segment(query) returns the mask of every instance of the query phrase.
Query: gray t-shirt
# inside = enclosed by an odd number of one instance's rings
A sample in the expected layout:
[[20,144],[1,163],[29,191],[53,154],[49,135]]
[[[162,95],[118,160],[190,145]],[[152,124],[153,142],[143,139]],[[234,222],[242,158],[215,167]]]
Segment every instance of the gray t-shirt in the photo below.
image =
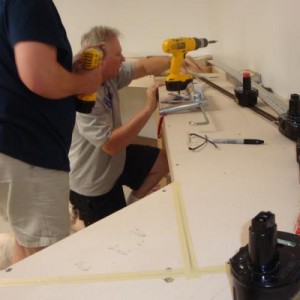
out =
[[119,104],[119,99],[118,90],[130,84],[133,78],[135,68],[135,64],[124,62],[121,66],[117,77],[104,83],[98,91],[95,106],[90,114],[77,113],[75,126],[73,132],[71,149],[69,155],[71,165],[70,178],[70,189],[80,194],[88,196],[100,196],[110,191],[121,174],[124,167],[126,156],[126,151],[125,149],[113,157],[104,152],[101,147],[108,139],[113,129],[122,126]]

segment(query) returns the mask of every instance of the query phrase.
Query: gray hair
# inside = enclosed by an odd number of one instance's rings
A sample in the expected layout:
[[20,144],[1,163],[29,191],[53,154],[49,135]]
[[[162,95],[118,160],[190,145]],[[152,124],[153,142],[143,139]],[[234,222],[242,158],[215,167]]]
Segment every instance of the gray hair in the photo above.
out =
[[81,42],[81,47],[83,48],[100,43],[101,42],[106,42],[112,37],[116,37],[118,38],[121,34],[119,30],[108,26],[96,26],[91,28],[88,32],[82,35]]

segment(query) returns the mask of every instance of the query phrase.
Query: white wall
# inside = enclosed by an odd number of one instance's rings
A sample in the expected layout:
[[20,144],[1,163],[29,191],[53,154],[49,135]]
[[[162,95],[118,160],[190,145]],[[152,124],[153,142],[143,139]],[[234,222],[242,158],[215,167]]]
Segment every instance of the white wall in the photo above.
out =
[[167,38],[177,36],[209,36],[209,16],[207,12],[209,9],[209,0],[186,1],[180,0],[150,0],[152,1],[139,0],[54,0],[65,26],[74,51],[79,50],[80,37],[82,33],[90,29],[91,26],[100,25],[109,25],[117,28],[122,32],[123,36],[121,40],[125,56],[140,56],[156,54],[163,54],[161,49],[162,41]]
[[218,44],[210,45],[191,54],[198,55],[212,53],[215,58],[238,70],[249,68],[261,73],[264,84],[273,88],[276,93],[287,99],[291,93],[300,93],[300,0],[294,0],[179,0],[153,0],[149,1],[139,0],[53,0],[57,6],[68,33],[74,52],[79,49],[80,36],[92,26],[100,24],[104,24],[116,27],[122,31],[123,35],[122,41],[123,51],[126,56],[136,56],[156,54],[162,54],[161,45],[164,38],[183,36],[194,36],[220,40]]
[[210,6],[212,13],[210,27],[213,36],[220,42],[210,49],[214,57],[236,69],[242,69],[249,68],[261,73],[264,85],[272,87],[276,93],[288,99],[291,93],[300,93],[300,0],[225,0],[221,1],[217,0],[210,0]]

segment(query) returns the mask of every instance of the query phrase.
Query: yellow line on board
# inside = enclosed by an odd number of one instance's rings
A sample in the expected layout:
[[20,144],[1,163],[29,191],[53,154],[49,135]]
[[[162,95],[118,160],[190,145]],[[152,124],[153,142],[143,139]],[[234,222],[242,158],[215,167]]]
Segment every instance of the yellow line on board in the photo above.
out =
[[184,203],[183,203],[181,190],[180,186],[178,182],[174,182],[172,186],[173,188],[173,197],[175,208],[178,228],[182,251],[185,267],[187,277],[192,277],[198,267],[197,268],[197,264],[190,232],[184,207]]
[[[96,283],[104,282],[127,281],[140,280],[159,279],[167,281],[165,282],[170,282],[177,278],[182,278],[186,277],[187,273],[185,269],[170,269],[164,270],[159,270],[139,272],[114,273],[100,274],[91,274],[79,275],[42,277],[38,278],[24,278],[4,279],[0,279],[0,287],[30,286],[45,285],[56,285]],[[216,266],[214,267],[198,268],[194,270],[192,274],[189,274],[189,278],[198,278],[203,275],[215,274],[219,273],[223,273],[227,270],[225,266]]]
[[158,270],[138,272],[115,273],[101,274],[90,274],[66,276],[58,276],[34,278],[30,278],[0,279],[0,287],[7,287],[33,285],[43,285],[76,284],[80,284],[98,282],[127,281],[134,280],[161,279],[169,282],[176,278],[183,277],[191,279],[192,278],[197,278],[203,275],[222,273],[226,272],[226,265],[220,266],[214,266],[199,268],[197,264],[190,232],[188,224],[180,187],[179,183],[176,182],[172,183],[173,198],[175,209],[179,236],[184,263],[184,268],[180,268],[176,269],[168,268],[165,270]]
[[170,269],[164,270],[159,270],[139,272],[114,273],[98,274],[73,275],[67,276],[57,276],[34,278],[5,279],[0,279],[0,287],[18,286],[35,285],[41,285],[80,284],[98,282],[127,281],[134,280],[157,279],[159,278],[167,280],[170,278],[174,278],[183,277],[185,273],[185,269]]

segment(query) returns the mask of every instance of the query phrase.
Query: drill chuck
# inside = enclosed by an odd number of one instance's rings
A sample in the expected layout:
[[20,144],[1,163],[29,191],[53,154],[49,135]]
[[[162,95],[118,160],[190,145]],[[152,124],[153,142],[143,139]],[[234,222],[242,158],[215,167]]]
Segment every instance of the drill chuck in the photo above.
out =
[[[103,50],[99,48],[87,48],[83,53],[81,57],[81,62],[84,68],[84,69],[89,70],[93,69],[99,66],[102,60],[103,56]],[[76,109],[78,112],[85,113],[90,113],[92,109],[94,106],[96,99],[96,93],[92,93],[94,94],[82,95],[78,95],[76,101]]]
[[195,40],[196,45],[196,49],[202,48],[207,46],[207,45],[212,43],[216,43],[218,41],[214,40],[208,41],[207,39],[203,38],[194,38]]

